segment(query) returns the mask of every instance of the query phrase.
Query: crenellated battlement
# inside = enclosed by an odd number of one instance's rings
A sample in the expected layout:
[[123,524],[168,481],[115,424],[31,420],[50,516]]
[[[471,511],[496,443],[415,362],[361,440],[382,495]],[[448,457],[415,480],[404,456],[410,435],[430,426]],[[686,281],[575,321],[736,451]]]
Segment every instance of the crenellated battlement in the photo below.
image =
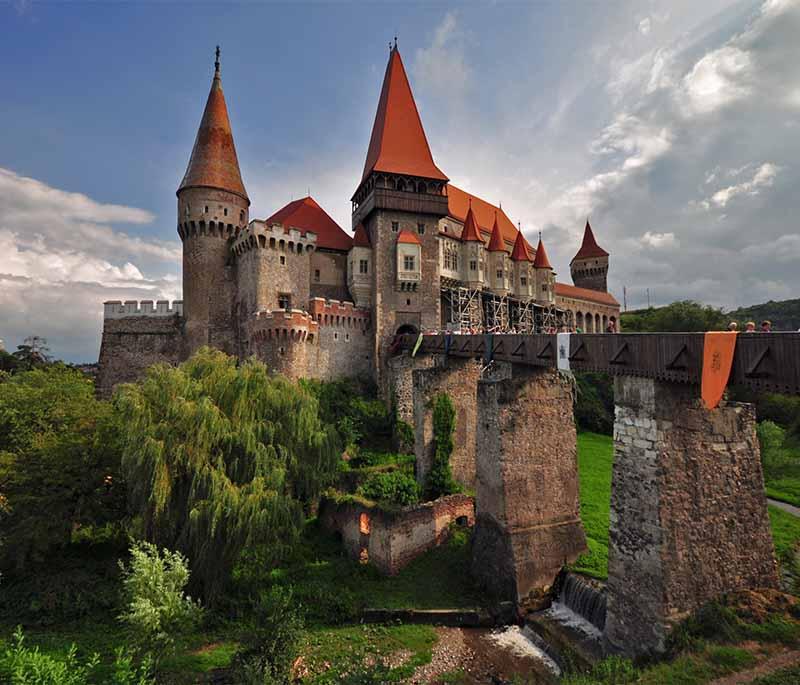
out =
[[252,341],[279,340],[289,340],[313,343],[319,331],[319,324],[306,311],[295,309],[278,309],[274,310],[264,310],[254,313],[247,325]]
[[322,326],[336,326],[353,328],[368,329],[371,321],[371,310],[364,308],[358,308],[351,302],[341,302],[337,300],[327,300],[323,298],[312,298],[311,303],[311,315]]
[[271,249],[300,255],[305,252],[310,254],[316,247],[317,237],[315,233],[308,231],[304,234],[300,229],[292,227],[285,228],[281,223],[275,223],[268,225],[264,221],[252,220],[245,229],[241,229],[232,246],[233,253],[239,255],[253,249]]
[[156,301],[154,307],[154,301],[150,300],[138,301],[132,300],[130,301],[108,301],[104,302],[104,319],[119,319],[129,317],[156,317],[183,316],[183,301],[179,300],[173,301],[171,308],[169,300],[162,300]]

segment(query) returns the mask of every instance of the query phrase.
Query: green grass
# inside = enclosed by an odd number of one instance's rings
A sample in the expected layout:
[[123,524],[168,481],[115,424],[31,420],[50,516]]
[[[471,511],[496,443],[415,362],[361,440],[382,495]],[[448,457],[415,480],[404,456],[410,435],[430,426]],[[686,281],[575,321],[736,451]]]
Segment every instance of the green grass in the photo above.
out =
[[[578,452],[581,510],[581,516],[587,536],[588,553],[581,556],[572,567],[576,571],[601,579],[607,578],[608,568],[608,536],[613,456],[613,439],[609,436],[587,433],[578,435]],[[796,546],[800,538],[800,518],[771,506],[769,512],[776,553],[780,559],[785,558]]]
[[586,534],[589,552],[581,556],[572,567],[575,570],[600,579],[606,579],[608,571],[608,538],[613,456],[613,440],[608,436],[591,433],[580,433],[578,437],[578,450],[581,516]]
[[378,663],[382,658],[398,652],[404,652],[407,658],[403,664],[386,670],[382,675],[381,682],[397,682],[411,675],[416,667],[429,663],[437,637],[434,627],[421,625],[398,625],[385,626],[379,625],[359,625],[311,628],[308,632],[302,649],[303,659],[311,674],[310,680],[304,681],[319,685],[327,685],[341,682],[366,662]]
[[753,685],[788,685],[792,683],[800,683],[800,665],[779,670],[769,675],[759,678],[753,682]]

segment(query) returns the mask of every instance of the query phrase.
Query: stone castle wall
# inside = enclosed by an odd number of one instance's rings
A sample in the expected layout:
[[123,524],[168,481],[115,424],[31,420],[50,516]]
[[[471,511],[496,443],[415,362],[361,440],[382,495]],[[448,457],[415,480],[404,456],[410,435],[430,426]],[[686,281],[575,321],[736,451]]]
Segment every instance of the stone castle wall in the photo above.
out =
[[176,301],[171,308],[168,302],[160,301],[153,305],[152,301],[128,302],[105,302],[105,317],[98,364],[99,368],[96,384],[98,394],[105,398],[110,397],[116,384],[135,381],[141,378],[148,367],[156,363],[176,364],[182,359],[184,340],[183,331],[182,302]]
[[312,298],[318,297],[332,300],[347,301],[352,298],[347,286],[347,254],[324,249],[317,249],[311,255],[310,273],[311,277],[310,294]]
[[665,383],[643,378],[619,377],[615,379],[616,418],[609,555],[608,610],[605,637],[611,648],[632,654],[663,651],[669,628],[706,602],[734,589],[777,587],[777,573],[767,510],[753,405],[724,402],[714,410],[704,409],[693,386]]
[[460,493],[395,511],[386,511],[376,506],[356,501],[337,502],[324,498],[320,504],[319,517],[324,528],[340,534],[346,550],[352,558],[373,564],[378,570],[387,575],[394,575],[416,558],[447,539],[450,526],[458,521],[470,526],[474,524],[474,502],[472,498]]

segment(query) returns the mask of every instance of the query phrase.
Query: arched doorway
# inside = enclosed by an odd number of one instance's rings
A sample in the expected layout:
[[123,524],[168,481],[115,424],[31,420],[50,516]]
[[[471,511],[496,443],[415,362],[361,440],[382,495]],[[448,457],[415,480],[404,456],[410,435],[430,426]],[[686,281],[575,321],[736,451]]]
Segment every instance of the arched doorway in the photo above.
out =
[[395,335],[415,335],[419,333],[418,329],[414,325],[410,324],[402,324],[397,330]]
[[586,332],[584,326],[584,318],[583,313],[579,311],[576,313],[575,320],[576,324],[576,328],[580,329],[580,332]]

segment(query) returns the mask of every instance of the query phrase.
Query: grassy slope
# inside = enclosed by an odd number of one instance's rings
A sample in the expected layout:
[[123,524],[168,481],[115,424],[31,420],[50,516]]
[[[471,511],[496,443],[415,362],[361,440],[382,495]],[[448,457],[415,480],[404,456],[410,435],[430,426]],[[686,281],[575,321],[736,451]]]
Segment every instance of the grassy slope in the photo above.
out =
[[[609,510],[611,487],[611,473],[613,461],[613,443],[611,437],[583,432],[578,438],[579,473],[581,492],[581,516],[586,530],[589,553],[578,559],[573,568],[583,573],[602,579],[607,578],[608,566],[608,540]],[[776,551],[779,557],[785,556],[800,540],[800,519],[770,506],[769,511]]]

